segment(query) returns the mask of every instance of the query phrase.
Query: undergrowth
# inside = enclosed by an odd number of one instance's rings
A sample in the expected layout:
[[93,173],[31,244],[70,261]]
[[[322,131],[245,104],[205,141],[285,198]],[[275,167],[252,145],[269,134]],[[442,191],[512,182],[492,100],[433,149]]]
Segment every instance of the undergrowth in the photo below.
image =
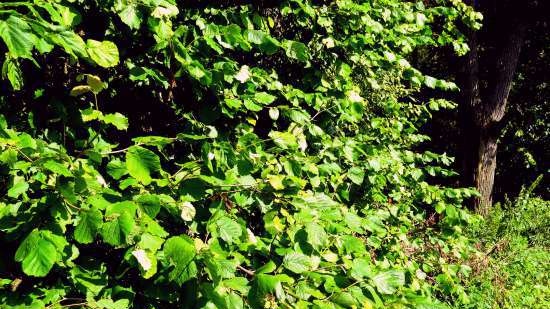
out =
[[472,231],[471,239],[479,239],[479,248],[481,253],[471,262],[473,275],[467,284],[470,297],[469,304],[460,304],[459,308],[495,309],[500,308],[518,309],[523,308],[536,309],[550,308],[550,215],[549,211],[550,202],[531,195],[536,186],[543,180],[541,176],[528,188],[523,190],[517,199],[505,201],[502,205],[495,205],[493,212],[485,221],[479,223]]

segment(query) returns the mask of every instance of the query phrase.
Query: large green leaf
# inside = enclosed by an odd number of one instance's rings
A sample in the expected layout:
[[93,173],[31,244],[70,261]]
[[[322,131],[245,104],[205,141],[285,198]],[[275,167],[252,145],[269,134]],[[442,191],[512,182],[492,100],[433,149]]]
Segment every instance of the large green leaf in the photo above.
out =
[[395,270],[388,270],[390,271],[385,271],[378,274],[373,277],[372,280],[374,284],[380,293],[385,294],[394,294],[398,288],[403,286],[405,283],[405,275],[403,271]]
[[238,223],[231,219],[227,217],[222,217],[215,222],[219,236],[225,241],[231,243],[235,242],[239,239],[242,234],[242,228]]
[[33,276],[41,277],[47,275],[53,266],[58,256],[55,246],[50,242],[43,239],[39,239],[35,246],[26,257],[22,260],[22,268],[24,273],[28,275]]
[[254,94],[254,99],[257,103],[265,105],[272,103],[276,98],[276,97],[266,92],[258,92]]
[[142,183],[146,185],[150,184],[152,180],[151,172],[152,173],[160,170],[160,158],[153,152],[147,149],[140,146],[131,146],[126,153],[126,166],[128,171],[131,176],[135,178]]
[[101,229],[101,234],[105,242],[114,246],[119,246],[125,244],[127,240],[127,237],[130,233],[134,225],[134,220],[127,213],[123,213],[111,220],[104,223]]
[[33,35],[30,27],[26,21],[14,15],[10,15],[6,20],[0,20],[0,36],[6,45],[11,56],[15,58],[21,57],[24,58],[32,58],[32,51],[36,37]]
[[61,256],[58,250],[63,248],[66,243],[65,239],[59,239],[60,236],[54,235],[47,231],[33,230],[21,243],[15,254],[15,260],[22,263],[22,268],[24,273],[30,276],[42,277],[48,274],[55,263],[59,260]]
[[168,239],[165,243],[163,249],[165,256],[174,268],[170,273],[170,280],[174,281],[180,285],[191,279],[197,275],[197,267],[194,261],[196,253],[194,242],[185,236],[178,236]]
[[[267,300],[275,298],[281,300],[285,299],[285,293],[283,288],[282,283],[286,283],[291,284],[294,282],[292,278],[288,276],[283,274],[279,275],[274,275],[260,274],[255,276],[252,283],[252,287],[248,296],[249,301],[252,303],[254,308],[262,308]],[[270,295],[270,298],[265,296]]]
[[145,194],[137,197],[136,201],[140,207],[141,210],[143,211],[152,218],[155,218],[158,213],[160,210],[161,205],[160,204],[160,200],[159,196],[151,194]]
[[104,266],[97,262],[92,262],[84,264],[92,264],[90,265],[78,265],[70,269],[69,274],[70,274],[69,278],[74,284],[83,294],[87,294],[98,295],[107,285],[107,275],[106,270]]
[[132,202],[126,201],[128,202],[121,202],[109,205],[106,210],[105,215],[106,222],[103,225],[100,232],[105,242],[114,246],[117,246],[125,244],[129,235],[132,231],[135,225],[135,221],[134,218],[137,207],[137,205]]
[[78,224],[76,226],[74,233],[75,240],[81,243],[86,244],[93,242],[97,233],[103,222],[103,217],[100,211],[96,209],[92,209],[88,210],[84,210],[80,212],[80,216]]
[[69,54],[75,57],[86,57],[88,54],[86,50],[86,45],[82,38],[73,32],[71,31],[61,31],[61,32],[53,34],[47,38],[51,39],[55,44],[60,46]]
[[284,258],[283,263],[284,267],[291,271],[295,273],[302,273],[308,271],[311,267],[311,261],[309,257],[301,253],[295,252],[287,254]]
[[90,39],[86,43],[87,52],[92,60],[99,65],[106,68],[114,66],[119,63],[119,54],[117,46],[113,42],[107,41],[102,41],[102,42]]

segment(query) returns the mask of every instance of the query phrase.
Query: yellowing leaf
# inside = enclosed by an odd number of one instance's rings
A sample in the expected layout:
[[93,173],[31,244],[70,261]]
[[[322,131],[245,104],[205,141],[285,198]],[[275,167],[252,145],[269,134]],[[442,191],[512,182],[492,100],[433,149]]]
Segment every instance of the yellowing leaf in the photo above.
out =
[[276,190],[283,190],[285,187],[283,183],[281,182],[284,180],[284,176],[282,175],[269,175],[268,178],[268,180],[271,186]]
[[119,54],[117,46],[113,42],[107,41],[102,41],[102,42],[90,39],[86,43],[86,49],[91,59],[96,63],[101,66],[106,68],[114,66],[119,63]]
[[196,211],[193,205],[189,202],[185,202],[179,207],[181,208],[180,217],[185,221],[192,221],[195,216],[196,212]]
[[92,88],[88,85],[78,85],[71,89],[70,94],[70,95],[75,97],[90,92],[92,92]]

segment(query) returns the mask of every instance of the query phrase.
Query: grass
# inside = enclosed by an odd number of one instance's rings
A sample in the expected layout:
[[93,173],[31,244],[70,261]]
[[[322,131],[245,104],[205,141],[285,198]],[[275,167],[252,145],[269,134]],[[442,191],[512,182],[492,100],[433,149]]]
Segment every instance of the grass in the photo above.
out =
[[471,238],[477,240],[480,253],[469,262],[474,274],[466,281],[469,302],[460,303],[456,308],[497,309],[545,309],[550,308],[550,202],[529,195],[543,178],[539,178],[528,189],[524,189],[516,200],[495,205],[491,215],[471,230]]

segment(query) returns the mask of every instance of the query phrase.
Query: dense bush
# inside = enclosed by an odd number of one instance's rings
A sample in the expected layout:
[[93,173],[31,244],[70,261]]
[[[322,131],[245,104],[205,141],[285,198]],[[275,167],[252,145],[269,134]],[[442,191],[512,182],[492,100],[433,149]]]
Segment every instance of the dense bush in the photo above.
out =
[[178,3],[170,0],[111,1],[107,0],[41,1],[0,2],[0,35],[4,48],[0,127],[0,240],[3,251],[0,261],[0,303],[3,308],[400,308],[445,308],[452,299],[468,300],[460,281],[470,270],[463,263],[472,249],[462,227],[472,219],[460,204],[475,192],[433,185],[435,178],[454,176],[450,157],[415,148],[428,138],[417,131],[434,110],[453,107],[453,103],[438,99],[418,103],[414,95],[423,86],[454,91],[456,85],[424,74],[410,66],[406,56],[419,47],[452,46],[460,55],[468,50],[456,25],[478,26],[479,16],[459,1],[436,1],[432,5],[394,0],[290,1],[244,5],[228,2],[218,5]]

